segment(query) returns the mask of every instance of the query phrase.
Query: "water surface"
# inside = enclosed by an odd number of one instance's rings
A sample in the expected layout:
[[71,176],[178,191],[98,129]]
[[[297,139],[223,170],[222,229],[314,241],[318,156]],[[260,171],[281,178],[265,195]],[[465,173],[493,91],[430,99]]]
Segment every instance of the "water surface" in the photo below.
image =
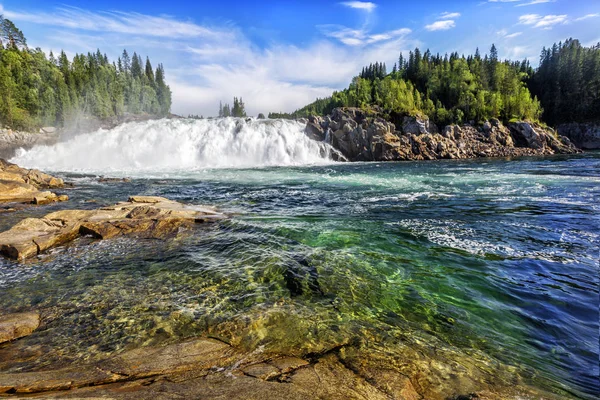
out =
[[304,354],[321,351],[337,344],[397,331],[408,337],[433,337],[468,354],[482,353],[516,368],[530,382],[570,398],[594,399],[599,390],[598,376],[600,200],[600,154],[589,153],[581,156],[493,160],[401,163],[337,164],[239,169],[195,169],[134,172],[132,183],[98,184],[95,175],[63,174],[77,184],[66,203],[0,215],[0,230],[4,230],[25,216],[38,216],[60,208],[93,208],[125,199],[130,194],[160,195],[187,203],[215,205],[234,216],[220,225],[202,226],[165,241],[125,239],[94,242],[86,238],[22,264],[0,260],[0,303],[4,312],[40,309],[47,323],[43,329],[20,341],[22,361],[6,360],[7,350],[0,347],[0,366],[12,371],[43,369],[71,361],[88,360],[144,345],[152,345],[202,335],[215,336],[249,349]]

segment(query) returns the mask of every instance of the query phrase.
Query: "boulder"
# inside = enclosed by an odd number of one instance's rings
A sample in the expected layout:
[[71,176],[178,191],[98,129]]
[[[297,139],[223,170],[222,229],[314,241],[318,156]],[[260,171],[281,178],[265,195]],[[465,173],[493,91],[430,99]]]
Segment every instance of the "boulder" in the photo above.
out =
[[21,168],[0,158],[0,202],[13,202],[28,203],[40,205],[58,201],[65,201],[69,198],[63,195],[59,196],[53,193],[46,191],[40,191],[40,189],[55,188],[60,188],[64,186],[63,180],[44,173],[38,170]]
[[535,129],[533,125],[527,122],[517,122],[509,125],[509,128],[514,139],[518,147],[527,147],[535,149],[541,149],[544,147],[545,139],[545,133],[539,131]]
[[2,343],[24,337],[29,335],[39,327],[40,323],[40,317],[39,313],[30,312],[26,313],[19,313],[4,315],[0,315],[0,343]]
[[182,227],[191,227],[194,223],[214,222],[226,217],[209,207],[185,205],[162,197],[150,196],[131,196],[128,201],[95,210],[64,210],[51,213],[41,218],[26,218],[7,231],[0,233],[0,254],[12,259],[21,260],[35,256],[46,250],[71,241],[81,235],[88,235],[98,239],[108,239],[116,236],[131,235],[158,238],[175,233]]
[[56,127],[43,127],[40,129],[40,133],[47,133],[51,134],[56,133],[57,129]]
[[406,134],[415,134],[415,135],[431,133],[438,133],[437,127],[434,123],[430,122],[427,117],[421,117],[407,116],[403,118],[402,127],[402,131]]

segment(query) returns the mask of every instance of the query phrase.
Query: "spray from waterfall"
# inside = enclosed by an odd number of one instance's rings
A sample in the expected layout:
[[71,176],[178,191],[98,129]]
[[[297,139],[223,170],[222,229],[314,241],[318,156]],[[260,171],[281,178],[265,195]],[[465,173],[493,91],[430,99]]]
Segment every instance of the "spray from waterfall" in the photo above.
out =
[[166,119],[124,124],[109,130],[101,130],[76,136],[51,146],[38,146],[27,151],[21,150],[12,161],[23,166],[51,171],[100,173],[123,172],[127,173],[161,171],[176,171],[213,168],[239,168],[320,164],[330,162],[331,147],[326,143],[313,141],[304,134],[304,125],[298,122],[283,120],[263,120],[231,118],[215,119]]

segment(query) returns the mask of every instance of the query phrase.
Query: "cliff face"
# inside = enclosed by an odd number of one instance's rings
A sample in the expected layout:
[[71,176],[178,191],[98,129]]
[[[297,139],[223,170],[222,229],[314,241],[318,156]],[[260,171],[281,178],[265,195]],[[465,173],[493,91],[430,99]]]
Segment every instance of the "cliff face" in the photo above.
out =
[[405,117],[400,127],[376,115],[368,115],[363,110],[355,108],[337,108],[327,117],[310,117],[307,122],[306,134],[313,139],[328,141],[340,154],[336,157],[350,161],[386,161],[409,160],[458,159],[482,157],[502,157],[531,155],[572,154],[580,151],[567,138],[556,135],[552,130],[527,122],[517,122],[504,126],[497,120],[488,121],[479,129],[470,125],[448,125],[439,133],[437,127],[426,119],[411,117]]
[[600,123],[570,123],[558,126],[557,130],[559,134],[567,137],[577,146],[583,149],[589,150],[600,149]]

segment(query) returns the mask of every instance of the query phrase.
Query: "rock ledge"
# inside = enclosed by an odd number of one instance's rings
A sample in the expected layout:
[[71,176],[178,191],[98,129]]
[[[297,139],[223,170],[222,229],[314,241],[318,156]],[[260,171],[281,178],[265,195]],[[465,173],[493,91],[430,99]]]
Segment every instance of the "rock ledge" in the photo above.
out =
[[81,235],[89,235],[99,239],[108,239],[116,236],[137,234],[141,236],[159,238],[176,232],[182,227],[190,226],[195,223],[210,222],[226,218],[224,214],[219,213],[208,207],[185,205],[162,197],[144,196],[131,196],[127,202],[120,202],[115,205],[94,210],[64,210],[51,213],[41,218],[26,218],[7,231],[0,233],[0,254],[12,259],[21,260],[32,257],[44,251],[73,240]]

